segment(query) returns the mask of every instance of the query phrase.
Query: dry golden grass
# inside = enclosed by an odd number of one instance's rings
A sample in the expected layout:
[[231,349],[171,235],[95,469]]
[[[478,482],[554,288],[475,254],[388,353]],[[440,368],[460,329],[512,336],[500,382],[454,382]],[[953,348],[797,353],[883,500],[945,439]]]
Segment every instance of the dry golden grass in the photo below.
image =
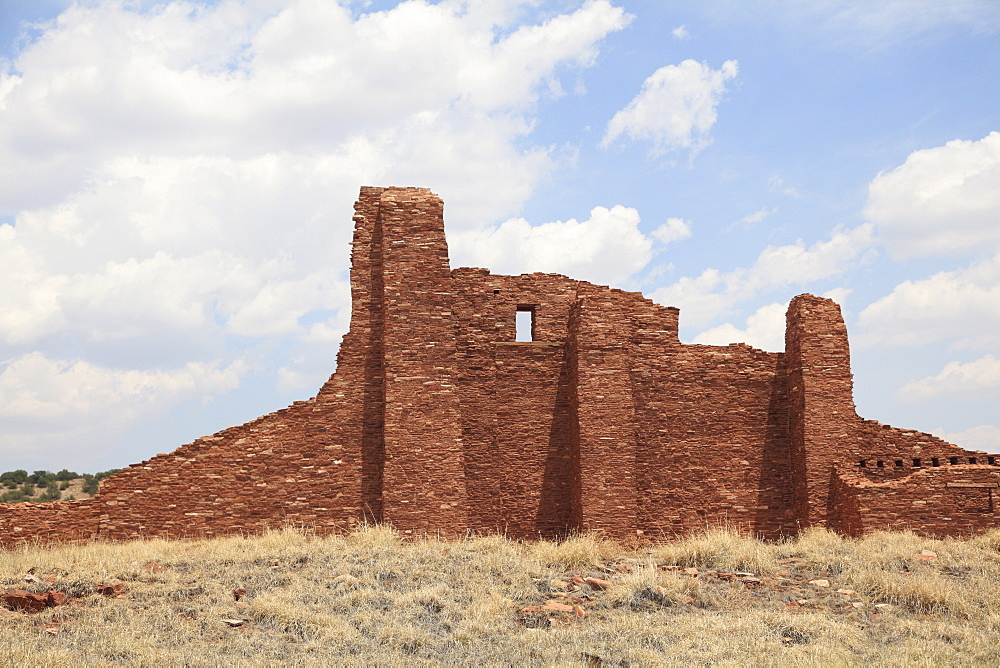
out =
[[[814,529],[793,541],[766,544],[723,529],[631,551],[590,536],[523,544],[492,536],[450,542],[433,539],[405,542],[387,527],[372,526],[349,535],[318,538],[290,529],[258,536],[175,542],[158,540],[0,550],[0,589],[59,590],[70,594],[70,602],[32,615],[0,611],[0,653],[9,665],[428,665],[544,666],[749,665],[1000,665],[1000,531],[967,540],[933,540],[906,533],[878,534],[854,541]],[[95,591],[99,583],[123,583],[127,591],[110,599]],[[246,590],[238,602],[233,591]]]

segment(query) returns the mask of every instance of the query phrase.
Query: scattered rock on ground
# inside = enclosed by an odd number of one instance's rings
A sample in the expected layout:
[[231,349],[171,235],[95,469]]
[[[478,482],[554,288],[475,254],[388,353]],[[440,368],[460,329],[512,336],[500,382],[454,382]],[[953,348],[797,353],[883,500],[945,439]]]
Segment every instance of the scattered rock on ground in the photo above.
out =
[[65,603],[67,599],[67,594],[55,590],[51,590],[45,593],[31,593],[24,590],[14,589],[0,595],[0,602],[9,609],[28,613],[33,613]]

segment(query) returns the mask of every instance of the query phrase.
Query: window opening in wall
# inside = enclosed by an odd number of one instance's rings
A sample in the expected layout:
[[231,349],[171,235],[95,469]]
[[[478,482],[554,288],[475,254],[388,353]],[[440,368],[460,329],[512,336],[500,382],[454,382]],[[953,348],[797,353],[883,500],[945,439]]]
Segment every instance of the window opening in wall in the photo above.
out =
[[988,465],[995,465],[995,457],[991,456],[989,456],[988,458],[987,456],[987,461]]
[[932,466],[935,467],[936,467],[940,466],[939,459],[937,458],[932,458]]
[[957,465],[958,463],[958,458],[956,457],[950,457],[949,460],[950,464],[953,465]]
[[919,468],[921,465],[921,460],[918,458],[914,458],[913,461],[913,467],[915,467]]
[[902,467],[903,465],[903,461],[901,460],[895,460],[894,465],[896,467]]
[[969,457],[969,464],[977,464],[977,458],[973,457]]
[[494,295],[496,295],[500,294],[500,290],[498,289],[494,289],[493,292]]
[[877,468],[883,468],[884,466],[884,462],[881,460],[877,460],[876,463]]
[[865,460],[860,460],[858,466],[859,464],[859,467],[863,468],[867,467],[867,464]]
[[530,342],[535,340],[535,310],[533,306],[517,306],[515,326],[516,324],[515,341],[520,342]]

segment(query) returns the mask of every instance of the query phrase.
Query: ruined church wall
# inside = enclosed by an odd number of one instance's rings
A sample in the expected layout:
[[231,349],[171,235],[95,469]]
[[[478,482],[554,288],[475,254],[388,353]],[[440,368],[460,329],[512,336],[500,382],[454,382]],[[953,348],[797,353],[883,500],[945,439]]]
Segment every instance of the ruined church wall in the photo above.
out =
[[663,344],[659,352],[650,350],[634,370],[636,393],[636,421],[639,431],[639,473],[643,531],[650,536],[671,536],[725,523],[773,537],[794,532],[795,524],[791,501],[786,381],[781,354],[757,350],[741,344],[724,347],[696,345]]
[[513,538],[555,537],[567,534],[572,522],[571,491],[576,481],[572,477],[572,441],[571,414],[565,346],[561,344],[504,342],[497,345],[495,411],[497,428],[496,446],[500,455],[497,469],[493,473],[501,492],[501,529]]
[[456,324],[452,306],[453,293],[443,223],[443,205],[440,199],[424,189],[395,189],[382,192],[378,215],[382,235],[384,420],[384,466],[382,476],[382,520],[391,523],[404,534],[438,532],[447,535],[461,535],[469,525],[456,364],[458,355]]
[[921,534],[943,536],[970,536],[1000,522],[1000,469],[994,466],[965,464],[921,469],[904,478],[895,479],[883,483],[872,482],[850,469],[841,471],[834,486],[835,500],[840,511],[831,524],[833,528],[848,535],[860,535],[880,530],[910,530]]
[[0,506],[0,542],[8,545],[23,539],[69,540],[82,538],[197,537],[256,531],[288,524],[313,528],[321,532],[349,530],[360,518],[357,457],[332,437],[330,416],[313,399],[199,440],[129,467],[104,480],[98,494],[91,499],[51,504],[11,504]]
[[[484,269],[463,268],[452,271],[452,309],[459,343],[455,367],[458,382],[470,528],[480,531],[501,531],[518,538],[556,537],[576,528],[571,517],[575,479],[570,471],[573,442],[568,363],[565,343],[569,314],[575,302],[578,282],[553,273],[512,276],[494,275]],[[515,342],[517,308],[534,309],[534,342]]]
[[791,443],[790,457],[793,480],[793,499],[796,516],[803,527],[812,525],[825,526],[831,518],[831,484],[834,466],[846,461],[857,460],[866,449],[865,436],[862,430],[862,420],[857,416],[853,400],[853,381],[847,332],[839,306],[831,300],[807,294],[795,297],[790,303],[786,317],[785,352],[789,382],[789,427]]
[[[355,208],[351,274],[352,313],[334,374],[314,398],[136,464],[106,480],[96,498],[84,501],[0,506],[0,545],[38,537],[49,540],[223,535],[291,524],[324,532],[346,530],[364,519],[389,522],[405,534],[500,531],[517,538],[554,537],[575,530],[597,530],[615,538],[673,536],[724,523],[770,537],[787,535],[808,524],[828,525],[853,535],[884,528],[911,528],[924,533],[963,534],[995,525],[999,469],[990,456],[972,453],[920,432],[897,429],[859,418],[854,409],[847,334],[839,308],[830,300],[802,294],[789,305],[785,353],[767,353],[739,343],[723,347],[680,344],[677,309],[657,305],[640,295],[550,274],[500,276],[483,269],[449,269],[441,200],[425,189],[363,188]],[[533,342],[514,342],[516,313],[527,308],[534,314]]]
[[576,416],[576,449],[580,530],[598,531],[615,538],[635,537],[640,529],[636,467],[638,452],[634,389],[631,373],[633,362],[628,348],[632,334],[628,318],[629,300],[622,292],[598,286],[580,285],[579,298],[569,336],[573,343],[574,388],[573,409]]
[[[211,435],[129,467],[103,481],[100,492],[92,499],[48,504],[0,504],[0,544],[9,545],[25,539],[70,540],[91,538],[194,537],[258,531],[287,524],[314,528],[320,532],[347,530],[363,519],[376,519],[379,513],[381,452],[374,446],[380,438],[381,378],[371,372],[380,362],[369,353],[373,339],[380,335],[375,317],[381,306],[367,288],[381,271],[380,258],[371,252],[373,228],[360,223],[356,228],[352,265],[353,322],[338,354],[338,370],[313,399]],[[356,207],[356,223],[377,214],[382,189],[365,188]]]
[[858,473],[873,481],[882,481],[905,477],[923,468],[972,464],[995,464],[995,456],[970,451],[949,443],[930,434],[913,430],[896,428],[866,419],[861,426],[865,448],[856,460],[847,463],[857,465]]

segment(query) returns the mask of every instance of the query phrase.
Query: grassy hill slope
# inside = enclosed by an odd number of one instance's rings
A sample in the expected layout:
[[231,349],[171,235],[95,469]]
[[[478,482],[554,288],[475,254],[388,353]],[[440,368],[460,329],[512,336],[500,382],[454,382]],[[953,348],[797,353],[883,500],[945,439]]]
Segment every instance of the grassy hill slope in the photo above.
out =
[[905,533],[885,533],[851,541],[822,530],[809,531],[797,540],[769,545],[719,528],[694,537],[631,550],[584,535],[566,541],[523,544],[494,536],[455,541],[423,540],[404,542],[388,528],[375,525],[346,536],[319,538],[291,529],[258,536],[175,542],[160,540],[0,550],[0,590],[58,591],[69,595],[67,603],[32,614],[0,610],[0,652],[13,665],[189,664],[306,665],[518,665],[643,666],[675,663],[725,665],[1000,665],[1000,531],[967,540],[932,540]]

